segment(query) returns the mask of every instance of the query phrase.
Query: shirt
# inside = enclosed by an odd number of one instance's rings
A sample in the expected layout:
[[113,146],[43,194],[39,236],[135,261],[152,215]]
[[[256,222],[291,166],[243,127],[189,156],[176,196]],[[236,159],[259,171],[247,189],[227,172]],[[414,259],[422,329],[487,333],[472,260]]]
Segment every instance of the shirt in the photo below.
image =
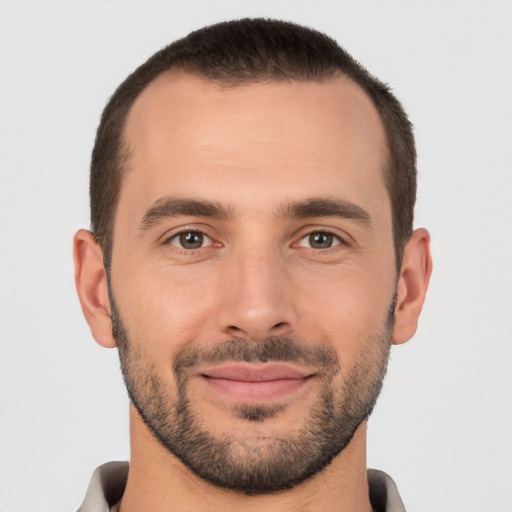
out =
[[[84,500],[77,512],[115,512],[124,492],[127,480],[129,468],[128,462],[109,462],[98,467],[93,474]],[[380,470],[369,469],[367,473],[368,477],[370,502],[376,512],[406,512],[395,483],[390,476]]]

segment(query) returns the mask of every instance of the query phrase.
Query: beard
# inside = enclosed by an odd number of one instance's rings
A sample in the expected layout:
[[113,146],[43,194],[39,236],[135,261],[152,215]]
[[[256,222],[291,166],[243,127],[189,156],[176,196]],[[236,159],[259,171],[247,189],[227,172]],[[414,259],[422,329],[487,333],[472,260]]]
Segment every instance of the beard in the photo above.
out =
[[[111,296],[113,333],[119,350],[121,368],[130,399],[148,428],[162,446],[190,469],[197,476],[213,485],[248,495],[268,494],[292,488],[323,470],[350,442],[356,430],[371,414],[381,389],[388,363],[394,307],[390,308],[386,324],[380,332],[363,340],[358,356],[350,368],[344,368],[333,349],[305,342],[295,337],[283,336],[270,337],[256,342],[235,338],[217,344],[212,348],[186,347],[176,354],[172,366],[176,384],[174,389],[163,379],[141,340],[130,340],[114,301]],[[240,421],[254,424],[254,436],[236,436],[236,428],[225,432],[220,438],[211,432],[207,423],[194,410],[194,398],[189,392],[190,377],[200,364],[235,362],[286,362],[319,367],[320,387],[301,426],[292,425],[289,433],[262,433],[257,426],[278,416],[286,406],[281,404],[271,405],[242,404],[231,408],[232,414]]]

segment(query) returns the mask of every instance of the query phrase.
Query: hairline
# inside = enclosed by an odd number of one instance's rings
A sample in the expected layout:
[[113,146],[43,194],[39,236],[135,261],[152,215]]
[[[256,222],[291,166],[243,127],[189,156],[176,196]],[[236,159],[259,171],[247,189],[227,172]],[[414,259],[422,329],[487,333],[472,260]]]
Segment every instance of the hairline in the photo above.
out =
[[384,147],[379,148],[382,159],[381,170],[391,209],[392,235],[394,256],[398,271],[401,263],[405,242],[397,243],[397,234],[395,228],[396,221],[392,193],[392,155],[391,144],[389,140],[389,129],[381,112],[375,101],[366,89],[351,76],[339,69],[332,69],[319,76],[311,77],[292,77],[268,75],[257,76],[241,79],[235,76],[213,77],[192,66],[180,63],[163,70],[143,86],[125,105],[121,118],[122,122],[119,133],[119,149],[114,156],[116,169],[117,193],[110,223],[110,229],[102,243],[103,247],[105,267],[110,267],[112,256],[115,222],[123,185],[127,175],[130,171],[130,164],[134,151],[127,133],[130,116],[136,103],[152,84],[166,75],[178,75],[195,77],[206,83],[216,85],[223,89],[230,89],[258,84],[293,83],[324,83],[338,81],[353,85],[363,93],[375,111],[381,124],[384,135]]

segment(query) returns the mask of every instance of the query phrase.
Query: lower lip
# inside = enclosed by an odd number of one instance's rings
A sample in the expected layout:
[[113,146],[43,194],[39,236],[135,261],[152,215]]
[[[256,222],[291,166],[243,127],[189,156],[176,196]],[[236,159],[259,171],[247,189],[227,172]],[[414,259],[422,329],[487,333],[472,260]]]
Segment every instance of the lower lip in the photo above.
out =
[[304,386],[309,381],[311,377],[287,379],[281,379],[266,381],[241,381],[207,377],[203,377],[208,386],[217,392],[236,400],[253,403],[276,400],[285,397],[294,393]]

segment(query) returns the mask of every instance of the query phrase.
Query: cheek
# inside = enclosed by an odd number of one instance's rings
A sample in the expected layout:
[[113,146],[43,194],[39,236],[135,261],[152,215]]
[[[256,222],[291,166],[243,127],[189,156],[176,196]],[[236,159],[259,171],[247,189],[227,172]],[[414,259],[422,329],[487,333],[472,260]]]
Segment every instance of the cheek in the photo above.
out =
[[194,265],[185,268],[175,269],[154,267],[143,269],[138,272],[125,273],[130,278],[123,278],[120,271],[115,284],[114,293],[123,320],[128,331],[133,339],[150,343],[154,349],[160,352],[176,351],[197,339],[199,332],[211,313],[211,305],[208,301],[211,294],[212,283],[207,281],[193,270]]
[[394,292],[394,282],[387,273],[381,272],[385,279],[378,278],[380,273],[369,269],[341,267],[337,268],[332,267],[308,276],[306,272],[301,273],[296,283],[294,295],[301,297],[299,315],[306,329],[311,335],[322,336],[338,349],[350,350],[368,337],[380,333],[385,326]]
[[[244,292],[237,280],[230,279],[233,263],[216,261],[177,266],[164,262],[149,264],[146,258],[135,258],[118,263],[113,274],[113,290],[125,326],[133,339],[150,343],[156,353],[160,355],[175,353],[189,344],[198,343],[211,343],[225,338],[226,334],[219,331],[216,318],[220,307],[236,304],[236,298]],[[337,265],[333,265],[284,260],[279,263],[279,296],[296,312],[293,333],[304,339],[328,344],[339,350],[350,352],[363,339],[380,331],[385,324],[394,289],[394,261],[383,263],[382,258],[368,257]]]

